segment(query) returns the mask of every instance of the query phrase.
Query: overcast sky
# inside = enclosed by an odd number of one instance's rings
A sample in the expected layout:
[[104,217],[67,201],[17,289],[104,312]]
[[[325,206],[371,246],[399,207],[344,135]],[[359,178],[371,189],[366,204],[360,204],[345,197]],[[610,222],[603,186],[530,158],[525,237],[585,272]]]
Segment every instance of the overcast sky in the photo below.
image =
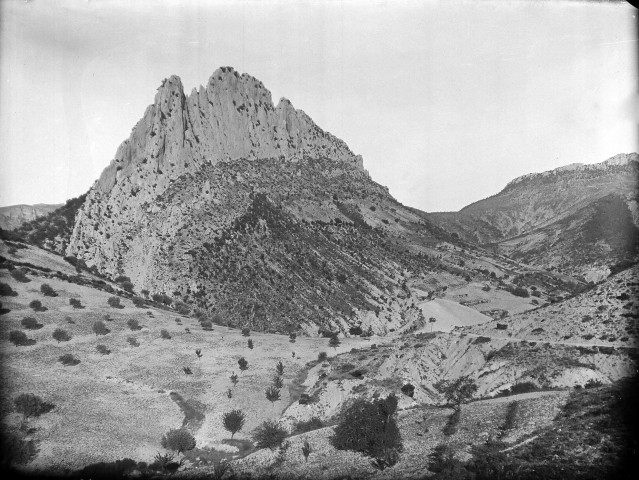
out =
[[428,211],[451,211],[498,192],[514,177],[575,162],[596,163],[622,152],[637,151],[638,120],[635,9],[627,4],[566,1],[266,1],[15,1],[0,2],[0,206],[22,203],[58,203],[88,191],[152,100],[162,79],[173,74],[180,76],[187,92],[204,83],[217,67],[230,65],[261,80],[271,91],[275,102],[283,96],[312,117],[319,126],[346,141],[355,153],[363,155],[365,168],[402,203]]

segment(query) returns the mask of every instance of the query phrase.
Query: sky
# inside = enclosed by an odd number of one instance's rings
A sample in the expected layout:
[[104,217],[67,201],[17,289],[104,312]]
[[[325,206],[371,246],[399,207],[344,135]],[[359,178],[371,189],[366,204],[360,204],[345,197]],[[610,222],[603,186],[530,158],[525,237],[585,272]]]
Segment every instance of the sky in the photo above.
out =
[[272,93],[274,102],[284,96],[326,130],[345,141],[354,152],[363,156],[365,168],[403,204],[427,211],[452,211],[498,192],[514,177],[574,163],[598,163],[616,154],[637,151],[639,114],[636,9],[624,2],[532,1],[389,1],[289,1],[277,0],[213,1],[78,0],[74,1],[8,0],[0,1],[0,205],[59,203],[88,191],[153,99],[162,79],[174,74],[181,77],[186,93],[205,83],[218,66],[229,66],[258,78]]

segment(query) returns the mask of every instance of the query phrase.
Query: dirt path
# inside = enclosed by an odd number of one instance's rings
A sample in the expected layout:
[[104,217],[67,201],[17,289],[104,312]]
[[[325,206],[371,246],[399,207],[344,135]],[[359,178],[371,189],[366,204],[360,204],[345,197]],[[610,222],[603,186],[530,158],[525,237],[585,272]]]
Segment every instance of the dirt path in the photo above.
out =
[[562,394],[568,390],[545,390],[543,391],[538,391],[530,392],[519,394],[500,397],[478,400],[471,403],[478,404],[492,404],[505,402],[520,401],[529,399],[533,399],[545,396],[558,395]]

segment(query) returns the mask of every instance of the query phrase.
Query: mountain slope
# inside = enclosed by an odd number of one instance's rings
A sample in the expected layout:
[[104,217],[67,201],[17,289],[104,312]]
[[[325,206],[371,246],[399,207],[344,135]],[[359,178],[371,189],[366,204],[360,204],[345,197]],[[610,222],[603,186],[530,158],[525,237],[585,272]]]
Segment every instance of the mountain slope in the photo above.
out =
[[2,207],[0,207],[0,229],[7,230],[12,230],[19,227],[24,223],[29,222],[47,214],[61,206],[56,204],[35,204],[33,205],[17,205]]
[[498,252],[520,261],[544,268],[553,268],[560,272],[598,281],[610,272],[609,267],[625,261],[635,261],[639,252],[637,243],[639,219],[639,192],[637,181],[639,170],[639,155],[635,153],[618,155],[602,163],[591,165],[571,165],[543,173],[526,175],[512,181],[498,194],[470,205],[458,212],[433,213],[428,216],[435,223],[467,240],[494,247]]

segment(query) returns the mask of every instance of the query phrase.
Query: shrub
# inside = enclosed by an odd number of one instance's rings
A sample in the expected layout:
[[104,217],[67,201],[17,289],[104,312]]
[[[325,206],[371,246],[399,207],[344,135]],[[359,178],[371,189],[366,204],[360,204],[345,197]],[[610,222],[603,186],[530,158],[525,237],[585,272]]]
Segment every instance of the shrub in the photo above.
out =
[[363,332],[362,328],[359,326],[354,326],[349,329],[349,334],[354,335],[361,335]]
[[79,299],[71,298],[69,300],[69,304],[75,309],[82,309],[85,307],[81,305],[81,301]]
[[181,302],[177,302],[175,306],[176,311],[181,314],[183,315],[187,315],[190,313],[191,309],[186,303]]
[[253,349],[254,346],[253,343],[252,339],[248,339],[247,344],[247,345],[249,349]]
[[324,427],[324,425],[320,418],[316,416],[312,416],[309,420],[305,421],[300,421],[296,423],[295,428],[295,433],[303,433],[319,429]]
[[108,305],[114,308],[124,308],[124,307],[120,302],[120,298],[116,296],[111,296],[107,301]]
[[12,289],[10,285],[6,284],[7,283],[0,282],[0,296],[18,296],[17,292]]
[[250,336],[250,329],[245,327],[246,328],[242,328],[241,332],[243,336]]
[[126,281],[121,283],[121,287],[126,291],[132,293],[134,290],[134,286],[131,281]]
[[196,442],[193,436],[185,429],[172,429],[162,436],[161,443],[162,447],[172,451],[176,451],[178,455],[181,453],[192,450],[196,446]]
[[21,324],[25,329],[34,330],[42,328],[43,326],[42,324],[38,323],[36,319],[32,317],[26,317],[21,320]]
[[14,399],[14,405],[17,412],[22,414],[25,419],[32,417],[37,417],[52,410],[54,405],[43,401],[40,397],[30,393],[20,394],[20,395]]
[[23,269],[15,269],[10,272],[11,277],[13,278],[17,281],[23,283],[27,283],[31,281],[31,279],[26,276],[26,271]]
[[284,373],[284,366],[281,360],[276,364],[276,373],[278,376],[282,376]]
[[230,375],[230,379],[234,386],[237,385],[238,381],[238,376],[233,372],[231,376]]
[[58,295],[52,287],[48,284],[42,284],[40,288],[41,292],[46,296],[53,297],[57,297]]
[[60,356],[58,359],[63,365],[68,366],[74,366],[80,363],[80,360],[76,358],[71,354],[67,353]]
[[229,412],[224,413],[222,419],[223,424],[224,428],[232,434],[231,438],[233,438],[233,435],[241,430],[244,425],[245,421],[245,415],[240,409],[236,409]]
[[52,334],[52,337],[59,343],[63,341],[69,341],[71,338],[70,334],[64,330],[60,328],[56,328]]
[[385,399],[380,399],[370,402],[363,399],[358,399],[345,411],[330,440],[331,444],[337,449],[358,451],[379,460],[388,466],[396,464],[403,448],[400,432],[395,419],[395,414],[397,407],[397,397],[392,394]]
[[208,320],[206,320],[201,322],[201,327],[202,325],[203,330],[212,330],[212,322]]
[[329,342],[329,346],[335,349],[340,345],[340,341],[336,334],[335,336],[330,337]]
[[265,393],[266,399],[273,403],[276,401],[280,400],[280,389],[273,385],[270,385],[265,391]]
[[160,333],[161,334],[161,338],[166,339],[171,339],[171,335],[169,333],[166,329],[162,329]]
[[515,422],[518,410],[519,410],[519,401],[513,401],[508,404],[504,422],[500,427],[501,432],[500,437],[504,436],[505,434],[515,426]]
[[253,438],[258,448],[268,448],[272,450],[281,445],[287,436],[288,432],[273,420],[266,420],[254,430]]
[[294,343],[296,342],[296,333],[292,332],[290,333],[289,334],[289,342]]
[[318,357],[318,361],[322,362],[326,360],[327,358],[327,352],[321,351],[323,352],[319,352]]
[[483,336],[479,336],[472,342],[475,344],[479,344],[488,343],[491,341],[490,337]]
[[130,345],[134,347],[138,347],[140,345],[139,343],[134,337],[130,336],[128,338],[127,336],[127,341]]
[[111,352],[106,346],[102,344],[98,344],[96,347],[96,349],[100,354],[107,355],[111,353]]
[[92,330],[93,328],[93,332],[97,335],[105,335],[109,333],[110,331],[106,326],[104,322],[100,321],[96,321],[93,325]]
[[45,311],[48,309],[45,307],[43,307],[42,303],[38,300],[33,300],[29,303],[29,307],[33,309],[33,310],[37,312],[40,311]]
[[499,330],[506,330],[508,326],[509,325],[505,324],[497,323],[496,325],[496,329]]
[[145,300],[142,298],[138,296],[133,296],[132,299],[132,301],[135,307],[140,308],[144,308],[145,304]]
[[142,328],[139,324],[139,321],[136,319],[129,319],[127,322],[127,326],[132,330],[134,331],[139,330]]
[[21,331],[14,330],[9,332],[9,341],[17,346],[27,346],[35,344],[35,340],[29,339],[25,333]]
[[514,287],[507,290],[512,294],[516,296],[525,298],[529,297],[529,294],[528,290],[522,287]]

